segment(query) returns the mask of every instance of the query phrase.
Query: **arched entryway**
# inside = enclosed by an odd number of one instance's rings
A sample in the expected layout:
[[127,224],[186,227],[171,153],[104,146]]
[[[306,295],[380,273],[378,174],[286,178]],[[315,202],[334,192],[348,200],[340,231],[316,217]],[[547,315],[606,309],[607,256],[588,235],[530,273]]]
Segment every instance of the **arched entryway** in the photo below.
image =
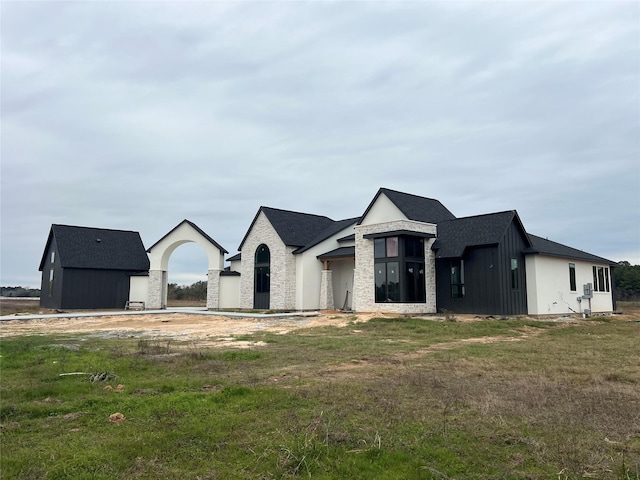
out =
[[257,247],[255,254],[254,271],[254,309],[270,309],[270,253],[269,248],[264,244],[262,244]]
[[181,245],[191,242],[195,242],[205,250],[208,259],[207,286],[207,309],[217,309],[219,304],[219,289],[220,273],[224,267],[224,254],[229,253],[198,227],[188,220],[184,220],[170,232],[148,249],[150,256],[150,263],[147,304],[147,308],[167,308],[167,276],[169,259],[174,250]]

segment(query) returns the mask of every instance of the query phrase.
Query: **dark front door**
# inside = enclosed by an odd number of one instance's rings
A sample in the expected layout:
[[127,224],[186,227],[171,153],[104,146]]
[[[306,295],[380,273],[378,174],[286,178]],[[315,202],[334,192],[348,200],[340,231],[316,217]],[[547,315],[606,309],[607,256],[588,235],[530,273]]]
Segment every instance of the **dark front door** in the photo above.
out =
[[270,309],[270,253],[268,247],[263,244],[257,248],[255,256],[254,277],[254,309]]

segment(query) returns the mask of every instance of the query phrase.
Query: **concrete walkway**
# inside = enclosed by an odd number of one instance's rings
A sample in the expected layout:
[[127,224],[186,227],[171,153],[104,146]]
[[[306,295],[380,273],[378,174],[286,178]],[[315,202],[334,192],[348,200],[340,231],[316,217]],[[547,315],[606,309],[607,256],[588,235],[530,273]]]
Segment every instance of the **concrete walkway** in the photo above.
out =
[[239,312],[211,311],[207,310],[206,307],[175,307],[159,310],[134,310],[112,311],[77,312],[62,313],[39,315],[12,315],[0,316],[0,321],[41,319],[54,318],[69,318],[92,317],[108,316],[141,315],[174,314],[176,313],[200,315],[219,316],[241,318],[276,318],[317,316],[321,313],[317,311],[311,311],[284,313],[264,314],[259,313]]

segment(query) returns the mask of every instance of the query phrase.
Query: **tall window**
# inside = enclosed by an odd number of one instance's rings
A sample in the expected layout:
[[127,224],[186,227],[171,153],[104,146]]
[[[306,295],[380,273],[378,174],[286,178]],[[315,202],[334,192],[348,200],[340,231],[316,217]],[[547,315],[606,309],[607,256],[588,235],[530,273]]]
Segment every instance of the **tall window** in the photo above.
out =
[[52,268],[50,269],[49,282],[49,296],[52,296],[53,294],[54,280],[54,269]]
[[605,292],[610,292],[609,275],[609,267],[594,266],[592,267],[593,275],[593,287],[594,291]]
[[457,259],[450,262],[451,275],[450,279],[451,289],[451,298],[462,298],[465,296],[464,275],[464,261],[461,259]]
[[414,303],[422,303],[426,302],[425,282],[424,241],[421,237],[405,236],[394,236],[374,239],[375,299],[377,303],[391,302]]
[[265,293],[270,291],[270,253],[268,247],[262,243],[256,251],[255,262],[255,293]]
[[573,263],[569,263],[569,271],[570,291],[572,291],[573,292],[577,290],[576,287],[576,281],[575,264]]
[[511,258],[511,288],[515,290],[519,289],[518,261],[517,258]]

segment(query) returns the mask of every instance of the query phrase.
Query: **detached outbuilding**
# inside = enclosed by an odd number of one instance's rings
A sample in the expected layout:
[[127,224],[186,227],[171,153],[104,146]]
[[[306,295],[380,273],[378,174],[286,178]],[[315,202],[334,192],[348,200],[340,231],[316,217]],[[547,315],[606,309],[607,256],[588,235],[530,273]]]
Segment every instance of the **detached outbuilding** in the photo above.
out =
[[138,232],[53,224],[51,227],[39,268],[42,273],[40,305],[45,308],[64,309],[90,309],[103,308],[112,309],[124,307],[129,298],[131,275],[149,272],[150,262]]

